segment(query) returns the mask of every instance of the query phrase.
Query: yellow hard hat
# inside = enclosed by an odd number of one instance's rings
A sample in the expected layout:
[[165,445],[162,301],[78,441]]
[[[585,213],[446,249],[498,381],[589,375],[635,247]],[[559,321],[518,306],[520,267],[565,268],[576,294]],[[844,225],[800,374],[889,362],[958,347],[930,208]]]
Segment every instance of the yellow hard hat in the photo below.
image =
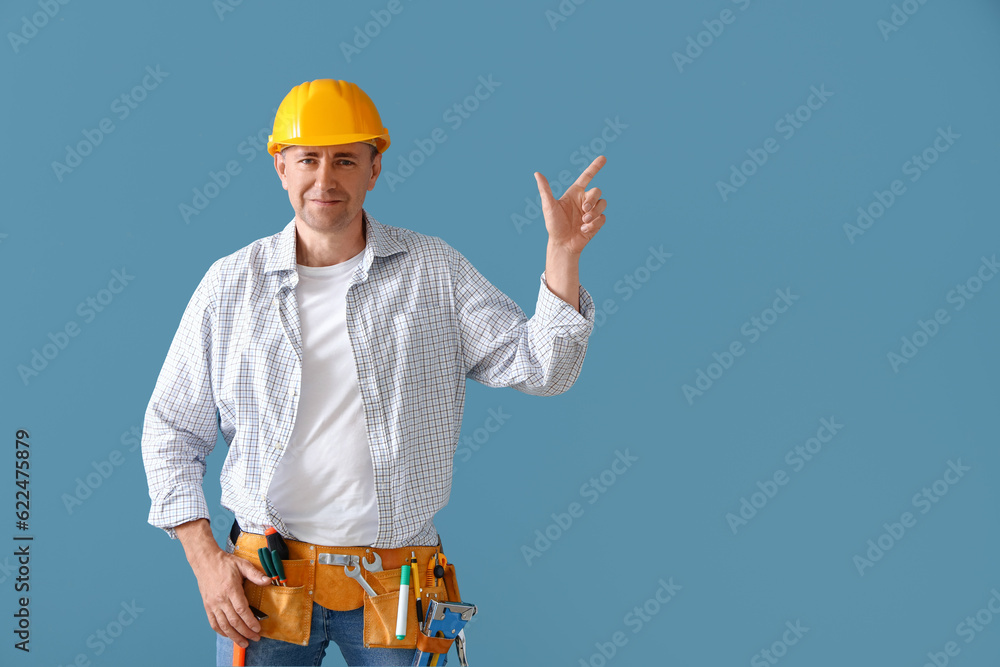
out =
[[268,152],[273,155],[289,145],[325,146],[360,142],[373,143],[381,154],[391,145],[388,130],[383,127],[378,111],[369,96],[354,83],[340,80],[319,79],[309,82],[305,82],[293,88],[285,97],[277,110],[272,133],[268,138]]

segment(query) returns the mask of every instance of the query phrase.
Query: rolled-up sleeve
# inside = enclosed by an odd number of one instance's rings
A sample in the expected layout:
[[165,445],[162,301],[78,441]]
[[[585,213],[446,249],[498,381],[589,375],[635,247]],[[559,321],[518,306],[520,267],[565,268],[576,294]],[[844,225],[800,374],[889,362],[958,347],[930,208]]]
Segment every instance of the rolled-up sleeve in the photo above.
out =
[[152,503],[147,522],[166,531],[172,539],[178,539],[173,527],[192,520],[210,517],[202,486],[206,465],[205,460],[215,445],[218,426],[217,408],[211,381],[212,339],[215,322],[215,274],[211,268],[197,287],[185,310],[166,357],[145,414],[142,435],[142,454]]
[[580,286],[580,312],[553,293],[547,286],[544,271],[540,276],[540,287],[534,316],[530,320],[516,303],[482,276],[462,254],[455,251],[455,273],[454,290],[466,377],[491,387],[512,387],[524,393],[541,396],[552,396],[565,392],[573,385],[580,374],[590,335],[594,327],[595,309],[593,300],[585,288]]

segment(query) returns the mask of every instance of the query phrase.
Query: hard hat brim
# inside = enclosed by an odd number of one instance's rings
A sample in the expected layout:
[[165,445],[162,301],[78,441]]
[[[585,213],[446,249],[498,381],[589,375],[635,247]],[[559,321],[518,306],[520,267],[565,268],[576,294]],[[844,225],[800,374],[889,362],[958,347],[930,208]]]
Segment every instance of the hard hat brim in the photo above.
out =
[[341,145],[375,140],[378,153],[384,153],[390,144],[388,133],[377,135],[366,133],[358,133],[356,134],[348,134],[306,137],[292,137],[275,139],[273,135],[269,135],[267,147],[269,154],[274,155],[285,147],[290,146],[320,146]]

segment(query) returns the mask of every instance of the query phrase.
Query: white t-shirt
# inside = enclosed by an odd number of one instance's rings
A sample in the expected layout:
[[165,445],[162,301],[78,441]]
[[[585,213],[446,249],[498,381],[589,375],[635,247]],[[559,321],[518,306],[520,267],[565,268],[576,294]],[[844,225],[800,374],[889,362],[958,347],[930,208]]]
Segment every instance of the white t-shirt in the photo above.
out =
[[336,265],[319,267],[296,265],[299,276],[295,292],[301,325],[303,353],[300,397],[290,442],[276,469],[268,490],[268,496],[287,527],[298,539],[322,545],[369,546],[376,540],[378,531],[378,508],[371,454],[355,363],[346,323],[346,294],[349,281],[365,253],[363,249],[357,256]]

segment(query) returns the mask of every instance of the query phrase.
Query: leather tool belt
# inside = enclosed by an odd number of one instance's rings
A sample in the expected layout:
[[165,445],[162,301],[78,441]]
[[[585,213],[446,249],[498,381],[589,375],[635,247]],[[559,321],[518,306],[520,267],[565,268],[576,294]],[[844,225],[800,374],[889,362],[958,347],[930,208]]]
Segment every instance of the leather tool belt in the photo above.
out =
[[[287,581],[287,586],[257,585],[245,579],[243,586],[248,602],[269,616],[260,622],[262,636],[302,645],[308,644],[313,603],[334,611],[347,611],[364,607],[364,643],[366,647],[414,648],[421,644],[424,650],[447,650],[440,638],[428,638],[419,631],[416,610],[416,580],[411,577],[406,635],[403,640],[396,639],[395,631],[402,564],[410,564],[411,552],[417,557],[417,572],[411,574],[422,582],[422,603],[425,609],[430,599],[461,602],[453,563],[444,564],[444,578],[434,581],[432,564],[428,572],[428,564],[440,550],[440,538],[437,546],[408,546],[392,549],[385,549],[361,546],[332,546],[285,539],[290,557],[282,562]],[[258,548],[269,546],[264,535],[241,531],[234,522],[234,555],[249,561],[263,571],[258,555]],[[359,583],[345,572],[345,563],[353,563],[377,595],[371,597]],[[362,562],[373,563],[376,552],[381,559],[382,571],[369,571]],[[446,640],[449,647],[453,640]]]

